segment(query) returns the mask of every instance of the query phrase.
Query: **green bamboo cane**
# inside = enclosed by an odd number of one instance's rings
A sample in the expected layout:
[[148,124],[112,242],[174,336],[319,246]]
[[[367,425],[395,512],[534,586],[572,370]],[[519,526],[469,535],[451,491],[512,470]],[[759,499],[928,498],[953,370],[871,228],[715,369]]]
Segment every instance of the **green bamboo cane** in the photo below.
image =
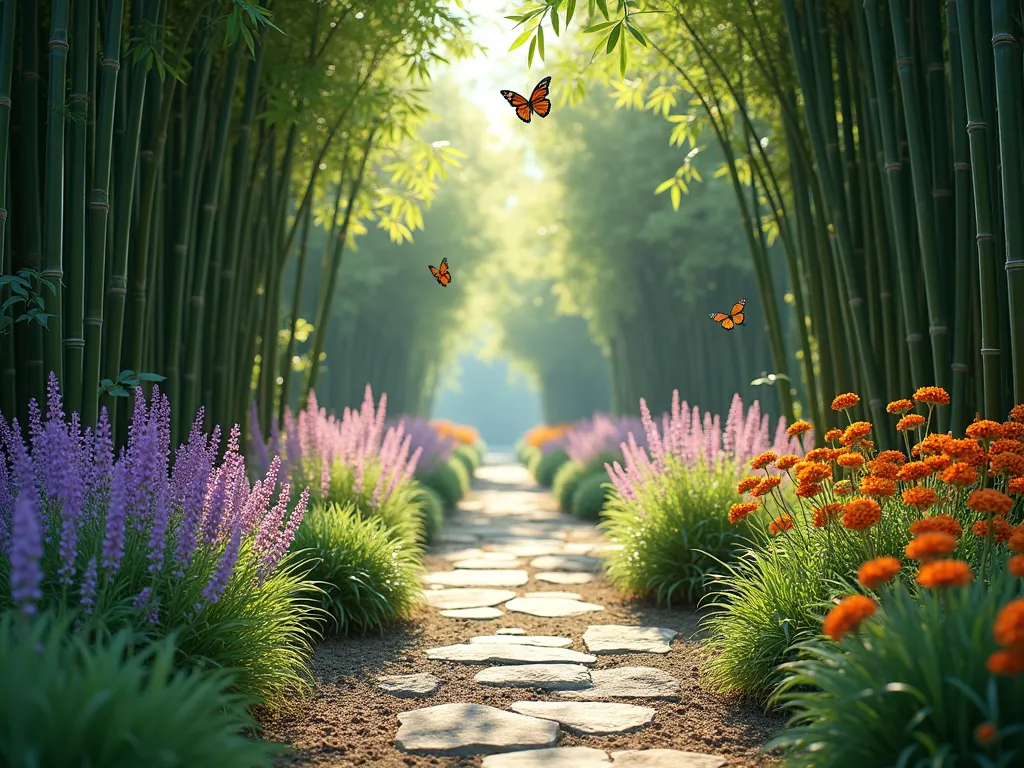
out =
[[[0,8],[2,19],[0,26],[0,273],[13,274],[13,258],[8,243],[11,234],[6,225],[8,220],[7,199],[9,161],[11,152],[9,138],[11,121],[12,93],[12,81],[14,66],[14,46],[16,15],[16,2],[5,1]],[[13,332],[10,328],[0,339],[3,346],[3,370],[0,379],[0,388],[3,392],[3,398],[0,402],[0,410],[10,417],[17,413],[18,394],[17,389],[17,371]],[[9,293],[0,291],[0,302],[5,301]]]
[[69,184],[67,309],[65,323],[64,353],[67,368],[63,391],[68,411],[81,413],[83,398],[84,313],[86,261],[87,139],[87,113],[89,97],[91,40],[92,0],[76,0],[74,6],[71,92],[68,99],[69,111],[76,117],[72,120],[69,153]]
[[82,424],[95,425],[98,415],[98,397],[96,393],[99,384],[102,355],[102,328],[104,313],[104,293],[109,211],[109,196],[115,111],[122,26],[123,0],[109,0],[107,6],[107,24],[99,82],[96,131],[92,183],[88,204],[86,267],[87,271],[84,326],[85,348],[83,365]]
[[[941,283],[941,260],[935,244],[935,227],[931,180],[929,170],[929,147],[919,105],[920,99],[905,17],[907,9],[906,0],[890,0],[889,9],[896,50],[904,119],[906,123],[917,225],[929,320],[934,381],[936,385],[949,390],[950,368],[949,330],[946,315],[947,308]],[[947,425],[944,414],[939,421],[939,431],[944,431]]]
[[[940,275],[950,274],[954,270],[955,206],[953,182],[951,146],[946,75],[943,57],[943,34],[940,14],[942,9],[938,3],[923,3],[920,8],[927,80],[928,126],[932,135],[931,148],[931,169],[933,180],[933,198],[936,252],[938,258]],[[954,297],[948,283],[943,283],[944,300],[948,302]],[[953,334],[957,330],[954,323]]]
[[1002,419],[1001,387],[1002,379],[999,340],[996,267],[997,261],[989,172],[988,125],[984,118],[981,98],[982,92],[974,34],[974,22],[969,4],[957,2],[963,74],[975,212],[977,250],[979,265],[979,303],[981,323],[981,349],[983,388],[983,414],[988,419]]
[[[992,37],[999,136],[1000,170],[1002,183],[1003,227],[1005,242],[1009,317],[1016,320],[1024,311],[1024,192],[1021,179],[1022,167],[1022,125],[1019,118],[1018,106],[1024,94],[1021,69],[1014,53],[1017,42],[1012,34],[1014,26],[1009,5],[1005,0],[991,0]],[[1018,322],[1011,322],[1009,328],[1011,347],[1010,367],[1012,372],[1014,403],[1024,403],[1024,331]]]

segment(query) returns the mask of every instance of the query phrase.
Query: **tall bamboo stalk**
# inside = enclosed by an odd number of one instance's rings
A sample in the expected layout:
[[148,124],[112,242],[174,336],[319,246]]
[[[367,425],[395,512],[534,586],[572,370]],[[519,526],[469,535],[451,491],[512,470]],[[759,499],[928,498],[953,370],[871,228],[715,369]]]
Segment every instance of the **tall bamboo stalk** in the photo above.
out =
[[[14,260],[8,246],[9,232],[7,226],[9,212],[7,208],[8,171],[11,152],[9,138],[11,121],[12,93],[12,80],[14,68],[14,45],[16,14],[16,3],[11,0],[4,0],[0,9],[0,80],[0,273],[12,273]],[[7,414],[15,414],[17,405],[17,373],[13,329],[0,338],[3,348],[2,362],[3,368],[0,377],[0,389],[4,392],[0,401],[0,410]],[[8,294],[0,291],[0,302],[6,300]]]

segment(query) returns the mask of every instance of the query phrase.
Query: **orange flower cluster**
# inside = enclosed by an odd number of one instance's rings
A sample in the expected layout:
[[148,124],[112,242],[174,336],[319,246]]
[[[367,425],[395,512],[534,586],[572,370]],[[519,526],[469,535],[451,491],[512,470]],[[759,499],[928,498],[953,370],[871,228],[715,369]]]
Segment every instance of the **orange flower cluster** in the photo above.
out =
[[977,420],[966,428],[966,434],[971,438],[975,440],[995,441],[1003,436],[1003,428],[1000,423],[990,420]]
[[797,456],[792,454],[780,456],[776,461],[774,466],[780,470],[787,470],[795,466],[801,459]]
[[915,401],[932,405],[949,405],[951,401],[950,396],[944,389],[934,386],[925,386],[917,389],[913,396]]
[[909,482],[918,481],[931,475],[933,471],[925,462],[917,461],[907,463],[900,467],[897,475],[898,479],[904,482]]
[[824,437],[826,442],[833,442],[839,439],[842,435],[842,430],[833,428],[827,431]]
[[884,556],[867,561],[862,564],[858,571],[858,580],[865,588],[874,589],[889,581],[900,571],[901,567],[899,560],[890,556]]
[[813,425],[811,423],[804,420],[797,420],[787,428],[787,436],[792,437],[805,433],[813,429]]
[[859,396],[853,393],[845,393],[834,398],[831,404],[831,408],[836,411],[845,410],[853,407],[860,402]]
[[924,425],[926,423],[926,419],[922,416],[918,414],[910,414],[899,419],[895,430],[902,432],[903,431],[912,430]]
[[966,503],[969,508],[981,513],[997,515],[1004,515],[1012,508],[1013,500],[1008,496],[993,489],[980,489],[972,492],[968,497]]
[[534,447],[540,447],[550,441],[559,439],[569,432],[574,425],[566,423],[553,426],[544,425],[540,425],[530,430],[525,434],[524,439],[527,444]]
[[759,505],[754,502],[741,502],[731,506],[728,517],[730,523],[737,523],[744,519],[757,509]]
[[843,526],[850,530],[865,530],[876,524],[881,518],[881,507],[875,500],[868,498],[856,498],[846,504],[843,512],[842,521]]
[[872,426],[870,422],[858,421],[853,423],[845,429],[842,436],[839,441],[841,445],[847,446],[851,446],[867,436],[871,432]]
[[767,477],[761,480],[755,488],[751,491],[751,495],[758,498],[766,495],[781,484],[782,477],[776,475]]
[[849,468],[851,469],[858,468],[866,462],[864,458],[859,452],[844,452],[837,458],[836,463],[845,468]]
[[877,604],[870,598],[863,595],[853,595],[843,599],[839,604],[832,608],[824,620],[823,629],[824,633],[837,641],[850,632],[855,631],[865,619],[875,614],[877,610]]
[[793,525],[793,519],[788,515],[784,514],[770,523],[768,530],[770,535],[776,535],[782,532],[792,529]]
[[957,537],[945,532],[934,531],[920,534],[907,545],[905,552],[907,558],[924,562],[930,561],[951,554],[956,548],[958,544]]
[[925,563],[920,569],[917,576],[917,581],[921,586],[932,589],[946,588],[969,585],[973,580],[973,573],[968,563],[959,560],[945,559]]
[[873,475],[862,478],[860,485],[860,492],[865,495],[886,498],[894,495],[897,489],[897,485],[895,481]]
[[891,414],[904,413],[913,409],[914,405],[912,401],[908,399],[899,399],[889,403],[886,408],[887,413]]
[[431,420],[428,424],[442,437],[449,437],[458,442],[463,444],[472,445],[476,444],[480,438],[478,430],[470,426],[456,424],[446,420]]
[[774,464],[778,457],[773,451],[766,451],[759,454],[752,460],[751,464],[754,469],[764,469]]
[[939,514],[923,518],[912,523],[909,530],[912,535],[917,536],[931,532],[942,532],[958,538],[962,535],[962,527],[958,521],[950,515],[944,514]]
[[972,485],[978,480],[977,473],[970,465],[964,462],[957,462],[947,467],[940,475],[940,479],[947,484],[965,487]]
[[749,476],[740,480],[737,486],[737,493],[742,494],[747,492],[757,487],[761,481],[761,477]]
[[[993,540],[997,543],[1001,543],[1008,542],[1010,538],[1014,535],[1016,529],[1008,523],[1001,517],[993,517],[991,527]],[[976,521],[972,527],[972,531],[974,535],[980,538],[984,538],[988,536],[989,532],[989,526],[987,521]]]
[[830,521],[837,518],[842,511],[843,505],[836,503],[831,503],[813,510],[813,518],[812,523],[815,527],[822,528],[826,526]]
[[923,486],[916,486],[903,491],[902,496],[904,503],[919,510],[924,511],[928,509],[938,501],[937,493],[933,489]]
[[991,654],[986,665],[990,672],[1005,676],[1015,676],[1024,673],[1024,598],[1017,598],[1002,607],[993,625],[993,636],[1002,649]]

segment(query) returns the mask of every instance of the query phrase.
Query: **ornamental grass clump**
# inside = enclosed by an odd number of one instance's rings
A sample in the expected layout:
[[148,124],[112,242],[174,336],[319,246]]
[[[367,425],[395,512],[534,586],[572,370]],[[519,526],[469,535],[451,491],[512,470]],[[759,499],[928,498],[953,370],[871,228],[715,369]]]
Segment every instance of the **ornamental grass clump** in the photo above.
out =
[[[641,420],[634,417],[616,417],[599,413],[590,418],[576,423],[571,431],[565,435],[565,452],[569,459],[557,470],[552,482],[552,489],[562,510],[580,514],[580,506],[573,503],[579,483],[584,479],[596,475],[604,475],[603,466],[622,459],[621,446],[631,435],[640,448],[646,448],[646,436]],[[595,519],[603,507],[603,502],[595,508],[595,502],[605,496],[604,492],[598,493],[601,484],[607,481],[606,477],[595,485],[595,480],[589,480],[583,517]]]
[[258,726],[247,710],[255,701],[237,692],[232,669],[176,670],[174,637],[168,637],[139,647],[137,636],[129,627],[91,642],[85,633],[71,631],[73,614],[57,617],[47,611],[27,625],[14,609],[0,615],[0,680],[4,680],[0,704],[0,764],[7,766],[102,766],[106,768],[136,768],[140,766],[217,766],[223,768],[251,768],[271,765],[271,756],[284,750],[279,746],[245,736],[243,732]]
[[291,485],[278,482],[279,461],[275,456],[265,477],[251,484],[238,448],[239,430],[236,424],[218,461],[220,429],[204,434],[202,411],[197,415],[186,442],[171,456],[169,402],[155,387],[149,404],[137,389],[127,446],[115,456],[105,411],[94,429],[82,429],[76,412],[66,421],[56,380],[51,373],[46,416],[30,401],[29,442],[24,441],[20,424],[0,421],[0,610],[14,608],[27,616],[46,608],[61,614],[78,610],[81,625],[94,628],[130,626],[147,638],[158,638],[178,629],[178,659],[202,666],[239,668],[236,684],[246,694],[272,704],[290,691],[303,688],[313,635],[307,622],[314,608],[302,595],[307,589],[305,558],[287,553],[307,506],[307,491],[293,504]]

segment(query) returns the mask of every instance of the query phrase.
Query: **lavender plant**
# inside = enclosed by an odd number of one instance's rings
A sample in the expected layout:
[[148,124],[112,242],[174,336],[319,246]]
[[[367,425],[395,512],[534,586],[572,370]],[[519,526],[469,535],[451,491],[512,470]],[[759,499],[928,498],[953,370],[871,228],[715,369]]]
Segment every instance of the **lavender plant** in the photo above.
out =
[[145,638],[159,638],[179,628],[179,658],[197,665],[239,668],[238,688],[262,701],[273,702],[287,691],[301,687],[313,639],[307,624],[313,605],[302,595],[308,588],[303,560],[287,553],[307,507],[308,490],[292,505],[290,483],[279,483],[280,461],[274,457],[264,478],[250,484],[238,445],[240,433],[237,424],[230,432],[225,452],[218,461],[220,429],[204,434],[202,410],[197,415],[186,441],[171,455],[169,402],[155,386],[149,403],[137,389],[127,445],[116,456],[105,411],[94,428],[83,429],[76,412],[66,421],[56,378],[50,374],[45,418],[31,401],[27,445],[16,419],[9,425],[0,415],[0,610],[15,607],[28,617],[41,608],[80,614],[80,624],[102,627],[131,626]]

